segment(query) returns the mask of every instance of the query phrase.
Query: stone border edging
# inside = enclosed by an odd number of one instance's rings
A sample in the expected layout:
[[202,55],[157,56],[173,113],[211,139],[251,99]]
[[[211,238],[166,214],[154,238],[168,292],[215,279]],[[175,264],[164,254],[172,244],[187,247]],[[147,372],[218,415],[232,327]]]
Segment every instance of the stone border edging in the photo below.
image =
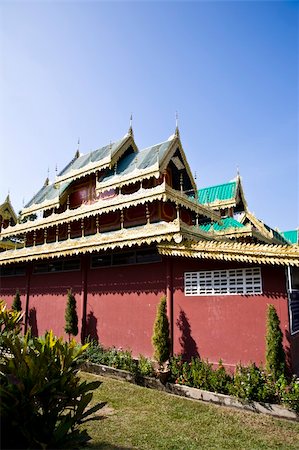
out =
[[295,412],[277,404],[243,401],[238,400],[234,397],[228,395],[207,391],[192,387],[177,384],[173,384],[168,382],[164,384],[158,379],[146,376],[142,377],[141,376],[136,379],[135,375],[127,371],[118,369],[100,364],[86,362],[81,365],[80,370],[87,372],[133,383],[145,387],[184,397],[194,400],[200,400],[206,402],[210,402],[222,406],[226,406],[245,410],[257,413],[261,413],[274,416],[274,417],[292,420],[299,421],[299,417]]

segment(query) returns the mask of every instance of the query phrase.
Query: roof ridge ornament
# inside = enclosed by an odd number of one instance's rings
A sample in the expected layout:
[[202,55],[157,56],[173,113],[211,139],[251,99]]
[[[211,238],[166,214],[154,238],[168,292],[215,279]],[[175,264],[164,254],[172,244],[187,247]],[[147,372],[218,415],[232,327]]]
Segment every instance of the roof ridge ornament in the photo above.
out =
[[180,134],[178,124],[178,114],[177,110],[175,116],[176,122],[176,126],[174,136],[179,138],[180,136]]
[[80,156],[80,136],[78,139],[77,145],[77,149],[75,153],[75,159],[78,159]]
[[132,125],[132,114],[131,112],[130,119],[130,123],[129,127],[128,134],[129,135],[133,137],[134,135]]

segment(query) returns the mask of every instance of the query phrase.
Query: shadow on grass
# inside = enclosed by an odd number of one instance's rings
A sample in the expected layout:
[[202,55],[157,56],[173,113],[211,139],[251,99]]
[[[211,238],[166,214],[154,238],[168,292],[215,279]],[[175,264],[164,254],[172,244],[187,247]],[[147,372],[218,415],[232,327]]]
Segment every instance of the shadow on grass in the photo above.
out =
[[85,448],[86,450],[90,449],[103,450],[138,450],[138,448],[136,447],[128,447],[118,446],[104,442],[100,443],[96,443],[92,444],[93,443],[88,444]]

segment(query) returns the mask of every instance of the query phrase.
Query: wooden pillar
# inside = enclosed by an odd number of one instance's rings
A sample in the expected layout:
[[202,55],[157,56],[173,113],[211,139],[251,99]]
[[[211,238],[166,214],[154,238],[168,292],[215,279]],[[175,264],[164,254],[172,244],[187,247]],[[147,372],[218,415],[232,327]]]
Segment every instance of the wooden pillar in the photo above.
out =
[[166,293],[167,309],[167,313],[169,322],[170,338],[170,354],[172,357],[173,353],[173,338],[174,334],[173,329],[173,262],[169,257],[167,258],[166,259]]
[[81,237],[84,237],[84,218],[82,218],[81,221]]
[[44,232],[44,244],[48,243],[47,242],[47,229],[45,229]]
[[86,254],[81,256],[81,300],[82,312],[81,333],[81,343],[83,344],[87,336],[86,335],[86,321],[87,299],[87,275],[89,260],[89,255]]
[[146,216],[147,224],[150,224],[150,213],[148,205],[148,203],[146,203]]
[[27,263],[26,274],[26,296],[25,313],[25,317],[24,332],[26,333],[28,328],[29,310],[30,290],[31,282],[31,278],[33,270],[33,266],[32,263]]
[[121,209],[120,214],[120,224],[122,230],[124,227],[124,214],[123,209]]

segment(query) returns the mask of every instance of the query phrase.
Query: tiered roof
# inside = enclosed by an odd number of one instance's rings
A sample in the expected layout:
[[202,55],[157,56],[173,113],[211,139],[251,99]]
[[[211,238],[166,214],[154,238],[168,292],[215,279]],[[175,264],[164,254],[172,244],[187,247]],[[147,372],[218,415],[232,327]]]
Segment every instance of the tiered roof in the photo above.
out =
[[[181,143],[178,129],[168,140],[139,151],[135,143],[131,127],[128,133],[119,141],[111,143],[85,155],[80,155],[77,150],[75,156],[57,176],[53,184],[47,179],[45,184],[24,208],[21,213],[21,222],[3,229],[1,233],[2,239],[9,239],[13,236],[22,237],[29,233],[34,233],[62,225],[68,226],[75,221],[83,221],[89,218],[99,219],[104,214],[119,211],[122,218],[124,210],[146,204],[146,224],[124,228],[122,221],[121,227],[112,231],[97,232],[87,236],[71,237],[47,243],[47,237],[43,242],[2,252],[0,258],[0,265],[33,260],[75,255],[109,249],[158,244],[161,254],[180,254],[186,256],[225,259],[254,261],[262,263],[299,265],[298,255],[287,248],[288,241],[277,232],[264,224],[248,211],[240,176],[227,183],[202,189],[198,191]],[[66,198],[76,180],[85,179],[93,175],[95,196],[74,209],[60,208],[62,204],[66,205]],[[177,213],[175,217],[167,221],[161,219],[152,223],[147,206],[156,201],[163,203],[169,202],[176,207]],[[247,238],[263,244],[264,258],[260,257],[261,246],[254,244],[249,247],[240,242],[235,247],[231,240],[241,240]],[[187,224],[180,216],[180,209],[189,210],[194,222]],[[157,183],[148,188],[143,188],[143,181],[156,179]],[[165,179],[167,170],[171,170],[173,178],[171,186]],[[122,187],[138,185],[136,189],[122,191]],[[230,215],[225,216],[225,211],[229,211]],[[280,243],[285,245],[267,245]],[[109,197],[106,192],[113,192]]]

